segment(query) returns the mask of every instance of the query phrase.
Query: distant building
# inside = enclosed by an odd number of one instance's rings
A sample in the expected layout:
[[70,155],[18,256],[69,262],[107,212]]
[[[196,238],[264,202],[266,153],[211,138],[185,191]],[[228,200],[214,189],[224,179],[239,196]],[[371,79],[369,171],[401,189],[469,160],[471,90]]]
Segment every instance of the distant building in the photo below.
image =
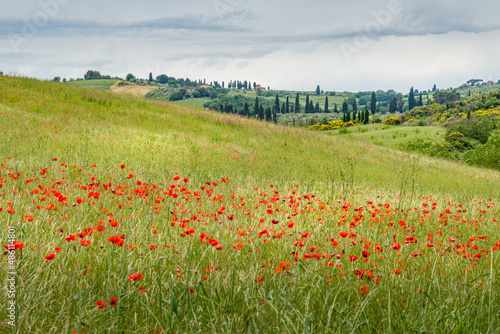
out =
[[205,85],[201,85],[200,88],[208,88],[212,87],[212,86],[204,84]]
[[257,84],[255,88],[255,91],[266,91],[266,88],[261,86],[260,84]]
[[494,82],[492,81],[488,81],[483,84],[489,86],[495,85],[494,84]]

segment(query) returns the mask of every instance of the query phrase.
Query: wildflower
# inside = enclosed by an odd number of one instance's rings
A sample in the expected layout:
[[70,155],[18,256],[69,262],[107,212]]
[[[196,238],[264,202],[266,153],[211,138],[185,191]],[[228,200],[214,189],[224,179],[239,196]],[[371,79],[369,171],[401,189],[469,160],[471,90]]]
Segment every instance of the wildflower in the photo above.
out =
[[114,307],[116,307],[118,301],[115,297],[111,297],[110,305]]
[[143,279],[143,275],[140,273],[134,273],[136,274],[129,275],[128,280],[128,281],[132,281],[141,280]]
[[108,242],[109,241],[114,244],[116,244],[120,246],[123,246],[124,242],[124,240],[118,236],[112,236],[108,238]]
[[51,253],[51,254],[45,256],[45,259],[48,261],[52,260],[56,257],[55,254]]
[[97,301],[97,303],[98,309],[102,309],[101,310],[105,308],[107,308],[107,303],[104,301],[101,300]]

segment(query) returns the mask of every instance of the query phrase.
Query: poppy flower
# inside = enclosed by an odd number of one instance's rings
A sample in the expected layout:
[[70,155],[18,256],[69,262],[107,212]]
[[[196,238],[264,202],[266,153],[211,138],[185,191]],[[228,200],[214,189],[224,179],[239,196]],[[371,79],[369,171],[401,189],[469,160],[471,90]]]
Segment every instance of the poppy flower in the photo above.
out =
[[401,245],[398,243],[391,243],[392,248],[397,251],[399,251],[401,249]]
[[99,300],[98,302],[97,300],[97,305],[98,309],[102,309],[101,310],[105,308],[107,308],[107,303],[105,301]]
[[120,169],[124,169],[125,167],[125,165],[123,163],[120,167],[122,168]]
[[353,255],[349,255],[349,258],[351,262],[353,262],[357,260],[359,258],[357,256]]
[[81,246],[87,246],[91,245],[91,241],[89,240],[82,240],[81,242]]
[[118,301],[115,297],[111,297],[110,305],[114,307],[116,307]]
[[343,238],[347,237],[348,235],[348,233],[346,232],[340,232],[340,236]]
[[112,236],[108,238],[108,242],[109,241],[114,244],[116,244],[120,246],[123,246],[124,242],[124,240],[118,236]]
[[128,281],[132,281],[141,280],[143,279],[143,275],[140,273],[134,273],[136,274],[129,275],[128,280]]
[[155,245],[150,245],[150,247],[148,247],[152,250],[154,250],[158,247]]
[[47,255],[46,254],[45,259],[48,261],[53,260],[56,256],[56,255],[52,253]]
[[59,247],[57,247],[53,250],[58,253],[62,251]]

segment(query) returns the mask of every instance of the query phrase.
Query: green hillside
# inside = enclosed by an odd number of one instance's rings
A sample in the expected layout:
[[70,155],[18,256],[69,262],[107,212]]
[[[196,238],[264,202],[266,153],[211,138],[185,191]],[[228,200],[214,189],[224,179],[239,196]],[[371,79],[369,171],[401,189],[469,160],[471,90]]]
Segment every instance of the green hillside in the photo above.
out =
[[[411,127],[404,131],[379,124],[363,126],[368,132],[351,129],[353,133],[313,132],[171,102],[115,95],[109,91],[0,75],[0,160],[0,217],[5,248],[12,247],[13,258],[3,261],[0,279],[5,281],[9,270],[16,270],[17,333],[71,333],[75,332],[164,333],[262,333],[491,332],[500,326],[500,282],[496,276],[500,241],[499,224],[500,172],[396,150],[394,141],[422,136]],[[375,145],[369,133],[380,133],[385,146]],[[422,127],[425,136],[436,137],[437,127]],[[2,319],[1,332],[11,330]],[[7,300],[7,288],[1,294],[3,303]],[[6,307],[0,315],[7,317]]]
[[96,79],[92,80],[81,80],[68,82],[67,84],[72,85],[74,85],[80,87],[93,88],[98,89],[109,90],[111,86],[115,84],[119,80],[113,79]]

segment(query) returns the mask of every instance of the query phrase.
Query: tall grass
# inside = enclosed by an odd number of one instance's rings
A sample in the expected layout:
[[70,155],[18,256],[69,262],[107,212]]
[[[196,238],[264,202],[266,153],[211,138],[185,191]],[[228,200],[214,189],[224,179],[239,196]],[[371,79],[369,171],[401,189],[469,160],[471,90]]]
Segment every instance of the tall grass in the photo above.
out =
[[[500,328],[498,288],[498,227],[499,173],[423,157],[418,160],[395,150],[188,107],[115,96],[107,92],[47,83],[24,78],[0,77],[1,182],[0,217],[2,226],[15,225],[17,240],[24,242],[24,250],[17,250],[17,325],[12,329],[2,320],[1,331],[23,333],[140,333],[167,332],[231,333],[424,332],[487,333]],[[123,247],[107,239],[125,234]],[[64,239],[86,230],[87,234],[69,242]],[[142,274],[143,280],[128,280],[135,273]],[[97,301],[104,301],[108,306],[99,310]],[[52,261],[43,258],[52,252],[56,257]],[[117,306],[110,306],[111,297],[117,298]],[[343,238],[339,232],[351,232],[350,237]],[[80,245],[86,239],[91,245]]]

